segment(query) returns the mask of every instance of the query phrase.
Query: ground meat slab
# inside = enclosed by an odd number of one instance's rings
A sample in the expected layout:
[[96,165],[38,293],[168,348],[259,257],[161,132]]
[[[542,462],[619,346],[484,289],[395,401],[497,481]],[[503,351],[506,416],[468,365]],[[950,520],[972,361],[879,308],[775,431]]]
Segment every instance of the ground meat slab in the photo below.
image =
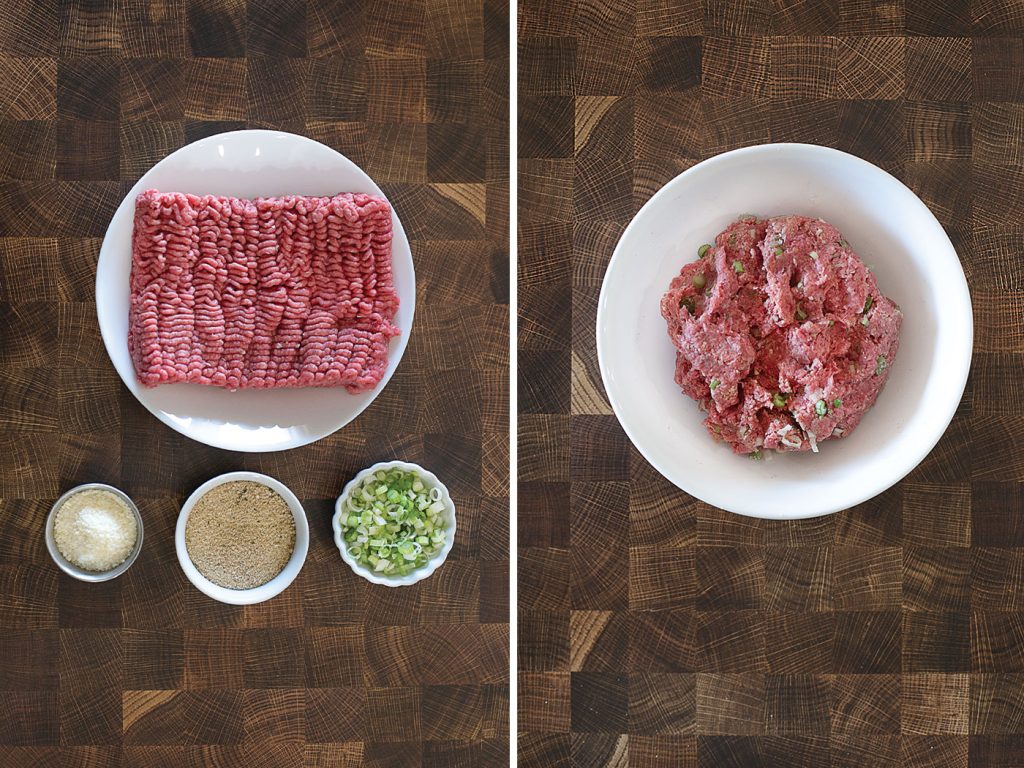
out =
[[128,343],[138,380],[146,386],[185,382],[229,388],[344,387],[353,394],[375,388],[386,370],[389,340],[400,332],[392,323],[399,303],[392,279],[392,218],[389,203],[378,196],[345,193],[329,197],[290,196],[250,200],[149,190],[137,196],[132,247],[131,294]]
[[850,435],[882,390],[898,348],[902,314],[897,305],[880,292],[873,275],[834,226],[821,220],[792,215],[762,220],[745,215],[719,234],[698,261],[685,265],[661,300],[661,311],[677,353],[675,381],[708,414],[704,424],[713,438],[728,443],[737,454],[756,454],[763,449],[782,451],[816,451],[821,441]]

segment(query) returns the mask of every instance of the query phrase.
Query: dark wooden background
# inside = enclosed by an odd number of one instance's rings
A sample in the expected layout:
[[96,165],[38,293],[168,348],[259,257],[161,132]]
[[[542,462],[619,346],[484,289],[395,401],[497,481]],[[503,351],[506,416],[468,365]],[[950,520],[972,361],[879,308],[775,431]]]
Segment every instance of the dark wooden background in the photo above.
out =
[[[882,766],[1007,768],[1024,765],[1024,467],[1021,373],[1024,368],[1024,284],[1020,272],[1024,225],[1024,3],[1002,1],[824,0],[820,2],[524,0],[519,18],[519,410],[519,570],[520,766],[608,766],[710,768]],[[903,179],[929,205],[954,240],[971,284],[977,324],[973,375],[958,414],[937,449],[904,481],[872,501],[834,516],[801,523],[768,523],[716,511],[669,486],[631,447],[606,402],[597,366],[594,337],[596,303],[604,270],[618,237],[633,214],[663,183],[702,159],[734,147],[771,141],[803,141],[833,146],[868,159]]]
[[[508,155],[508,4],[502,0],[400,0],[362,3],[291,0],[100,0],[96,2],[4,2],[0,8],[0,706],[0,766],[111,768],[115,766],[475,766],[507,764],[508,744]],[[370,409],[339,433],[313,445],[277,454],[245,455],[208,448],[178,435],[149,415],[123,388],[102,347],[93,304],[94,269],[102,236],[117,204],[141,173],[169,152],[201,136],[244,127],[271,127],[302,133],[334,147],[358,163],[385,188],[409,233],[417,270],[418,304],[410,344],[397,374]],[[204,479],[234,469],[262,470],[288,484],[306,505],[313,541],[299,580],[279,597],[255,607],[224,607],[191,588],[177,564],[172,536],[180,503]],[[420,462],[445,479],[457,503],[459,535],[447,563],[429,580],[399,590],[373,586],[353,575],[333,547],[330,522],[333,499],[358,468],[392,456]],[[48,558],[43,533],[45,515],[60,492],[85,480],[119,485],[137,501],[146,524],[144,551],[125,577],[103,585],[83,584],[61,574]]]

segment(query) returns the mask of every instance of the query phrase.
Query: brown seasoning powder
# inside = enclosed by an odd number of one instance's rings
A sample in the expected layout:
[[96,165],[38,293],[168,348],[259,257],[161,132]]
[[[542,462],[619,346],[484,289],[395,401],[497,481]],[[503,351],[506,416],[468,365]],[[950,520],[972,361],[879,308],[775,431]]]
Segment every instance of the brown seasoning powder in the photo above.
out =
[[275,491],[259,483],[248,481],[232,481],[213,488],[202,496],[193,507],[187,520],[185,534],[186,547],[190,558],[202,575],[216,584],[231,589],[248,589],[268,583],[283,570],[294,550],[296,535],[294,518],[285,500]]

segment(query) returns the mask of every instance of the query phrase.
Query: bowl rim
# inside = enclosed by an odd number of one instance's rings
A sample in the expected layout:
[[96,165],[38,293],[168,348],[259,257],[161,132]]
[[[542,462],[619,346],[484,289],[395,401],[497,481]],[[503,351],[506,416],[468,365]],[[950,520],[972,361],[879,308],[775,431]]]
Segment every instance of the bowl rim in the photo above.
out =
[[[417,464],[400,460],[392,460],[379,462],[358,472],[345,486],[335,502],[335,511],[332,517],[332,530],[335,543],[345,563],[358,575],[372,583],[390,587],[398,587],[411,585],[429,577],[444,563],[453,546],[457,528],[456,509],[448,488],[437,477],[434,473]],[[342,513],[342,505],[354,489],[363,479],[379,470],[386,470],[395,468],[417,472],[441,492],[441,498],[450,517],[450,525],[444,546],[421,567],[401,577],[387,577],[376,573],[356,562],[348,552],[346,545],[341,536],[340,517]]]
[[[108,581],[121,575],[128,570],[137,558],[142,548],[144,536],[144,527],[141,514],[135,502],[123,491],[112,485],[96,482],[91,482],[74,486],[62,494],[51,507],[45,522],[45,540],[48,551],[57,566],[68,575],[81,581],[94,583]],[[53,529],[56,515],[61,506],[72,496],[85,490],[104,490],[112,493],[125,502],[133,514],[137,525],[137,537],[132,549],[123,561],[110,570],[96,572],[78,567],[65,558],[60,552],[56,544]]]
[[[602,280],[596,315],[595,336],[599,368],[603,386],[613,412],[630,441],[653,468],[682,491],[706,503],[743,516],[775,520],[815,518],[845,510],[871,499],[897,484],[919,465],[934,448],[947,430],[962,400],[969,376],[973,354],[974,324],[969,286],[959,258],[946,230],[919,196],[899,179],[873,163],[850,153],[827,146],[794,142],[779,142],[754,145],[726,151],[705,159],[683,171],[662,186],[638,209],[618,239]],[[709,500],[696,493],[693,487],[659,464],[644,447],[632,427],[619,416],[622,405],[620,399],[607,384],[612,378],[609,368],[607,341],[600,330],[606,321],[610,276],[630,235],[640,228],[643,213],[656,206],[697,172],[743,156],[787,152],[801,152],[811,155],[839,157],[848,162],[882,175],[907,193],[910,205],[917,208],[921,216],[941,232],[956,263],[957,306],[964,308],[962,346],[946,351],[956,356],[956,375],[950,384],[950,397],[945,401],[943,410],[930,422],[932,427],[908,454],[907,462],[899,470],[879,484],[864,485],[839,503],[833,502],[793,514],[767,515],[754,508],[740,504],[725,504],[722,498]]]
[[[297,497],[286,485],[274,478],[264,474],[250,471],[233,471],[210,478],[195,489],[186,500],[179,511],[175,532],[175,546],[178,562],[189,581],[201,592],[219,602],[232,605],[249,605],[269,600],[284,591],[296,579],[304,564],[308,553],[309,539],[308,521],[303,506]],[[296,533],[295,546],[291,556],[281,572],[269,581],[253,588],[238,590],[217,585],[201,574],[189,556],[185,540],[185,531],[189,515],[196,502],[212,488],[233,481],[249,481],[261,484],[278,493],[287,503],[295,521]]]

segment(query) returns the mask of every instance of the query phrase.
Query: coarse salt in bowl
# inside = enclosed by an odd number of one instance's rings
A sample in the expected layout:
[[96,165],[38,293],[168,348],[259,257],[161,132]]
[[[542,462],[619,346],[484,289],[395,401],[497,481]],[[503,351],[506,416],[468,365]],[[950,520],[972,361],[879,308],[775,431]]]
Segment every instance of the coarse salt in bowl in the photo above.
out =
[[[835,149],[807,144],[768,144],[731,151],[697,164],[666,184],[640,210],[624,232],[612,256],[598,302],[596,337],[601,376],[612,408],[632,442],[656,470],[682,490],[710,504],[740,514],[773,519],[807,518],[849,508],[885,491],[917,466],[937,443],[953,417],[965,387],[972,355],[973,319],[967,281],[954,248],[939,221],[908,187],[872,163]],[[880,291],[899,305],[904,315],[899,349],[879,398],[850,436],[825,442],[818,453],[767,453],[761,462],[733,454],[727,445],[713,442],[702,424],[704,415],[674,381],[675,352],[659,309],[661,298],[684,265],[699,258],[696,250],[744,213],[765,217],[795,214],[822,218],[836,227],[875,274]]]
[[[416,583],[430,576],[442,565],[452,548],[456,532],[455,506],[447,487],[431,472],[416,464],[397,460],[378,463],[359,472],[344,488],[335,505],[335,512],[332,519],[334,539],[343,560],[358,575],[372,583],[391,587],[406,586]],[[438,489],[444,508],[440,514],[445,522],[445,544],[423,566],[402,576],[390,576],[376,572],[356,561],[349,552],[342,535],[341,518],[345,502],[356,488],[360,487],[365,479],[378,471],[387,471],[393,469],[417,473],[426,487]]]
[[[62,495],[53,505],[46,520],[45,539],[47,548],[53,560],[62,571],[79,580],[89,582],[100,582],[113,579],[124,573],[135,561],[141,550],[143,542],[143,523],[141,515],[137,507],[130,497],[119,489],[109,485],[100,483],[88,483],[72,488]],[[90,490],[99,490],[111,493],[123,502],[134,516],[136,524],[136,539],[130,552],[122,562],[110,569],[103,571],[92,571],[79,567],[64,557],[57,545],[54,533],[54,525],[57,514],[66,501],[76,494]]]
[[[186,576],[196,588],[208,596],[222,603],[237,605],[253,604],[269,600],[284,591],[296,578],[304,563],[308,552],[309,540],[308,522],[303,507],[293,492],[281,482],[264,474],[246,471],[238,471],[217,476],[200,485],[188,498],[182,508],[178,518],[175,535],[175,546],[179,563]],[[283,498],[293,516],[295,524],[295,544],[290,558],[281,572],[269,581],[259,586],[247,589],[232,589],[212,582],[201,573],[192,561],[187,548],[185,534],[189,514],[201,497],[214,488],[227,483],[240,481],[258,483],[271,489]]]

